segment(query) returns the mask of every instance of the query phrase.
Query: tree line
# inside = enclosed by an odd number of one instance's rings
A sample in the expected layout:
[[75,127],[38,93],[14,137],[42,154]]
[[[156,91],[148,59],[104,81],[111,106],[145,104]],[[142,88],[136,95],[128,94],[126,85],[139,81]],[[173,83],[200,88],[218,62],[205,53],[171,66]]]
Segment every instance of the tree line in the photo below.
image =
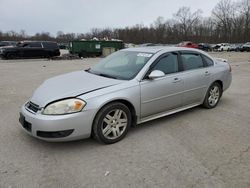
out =
[[49,32],[38,33],[32,36],[27,35],[24,30],[17,32],[13,31],[5,32],[0,32],[0,40],[12,40],[16,41],[25,40],[47,40],[61,42],[68,42],[72,40],[89,39],[96,37],[100,39],[120,39],[127,43],[132,43],[136,44],[149,43],[174,44],[187,40],[195,42],[216,43],[224,42],[235,43],[242,43],[250,41],[250,0],[242,0],[238,1],[226,0],[222,0],[217,3],[212,12],[210,17],[202,17],[202,10],[191,11],[190,7],[182,7],[169,19],[164,19],[163,17],[159,17],[149,26],[138,24],[130,27],[120,28],[106,28],[102,29],[98,28],[93,28],[89,33],[65,33],[59,30],[54,38]]

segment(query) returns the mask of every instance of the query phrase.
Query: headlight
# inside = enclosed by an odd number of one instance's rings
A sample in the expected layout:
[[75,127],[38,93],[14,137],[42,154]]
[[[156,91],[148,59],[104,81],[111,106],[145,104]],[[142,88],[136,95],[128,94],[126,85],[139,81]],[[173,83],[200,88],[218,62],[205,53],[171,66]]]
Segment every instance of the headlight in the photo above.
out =
[[50,104],[43,110],[42,114],[47,115],[60,115],[73,113],[78,112],[82,110],[86,104],[87,103],[79,99],[66,99],[61,101],[60,101]]

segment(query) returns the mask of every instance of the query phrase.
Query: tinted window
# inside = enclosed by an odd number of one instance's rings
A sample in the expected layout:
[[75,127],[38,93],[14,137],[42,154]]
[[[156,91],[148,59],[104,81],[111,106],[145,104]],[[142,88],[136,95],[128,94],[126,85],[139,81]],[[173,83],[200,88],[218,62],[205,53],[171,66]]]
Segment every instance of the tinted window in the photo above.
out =
[[53,49],[58,49],[59,48],[57,44],[58,43],[52,42],[42,42],[44,48]]
[[0,42],[0,46],[6,46],[11,45],[11,42]]
[[202,68],[203,66],[203,61],[200,55],[196,54],[181,54],[183,65],[184,70],[188,70]]
[[159,62],[157,63],[153,69],[154,70],[159,70],[163,71],[166,75],[167,74],[173,73],[178,71],[178,60],[177,55],[173,54],[169,54],[168,56],[161,58]]
[[30,42],[29,47],[42,47],[41,44],[42,43],[36,42],[32,43],[31,44]]
[[208,67],[209,66],[213,66],[214,64],[212,59],[208,58],[208,57],[203,55],[203,57]]
[[30,44],[28,43],[23,43],[19,45],[26,48],[30,47]]

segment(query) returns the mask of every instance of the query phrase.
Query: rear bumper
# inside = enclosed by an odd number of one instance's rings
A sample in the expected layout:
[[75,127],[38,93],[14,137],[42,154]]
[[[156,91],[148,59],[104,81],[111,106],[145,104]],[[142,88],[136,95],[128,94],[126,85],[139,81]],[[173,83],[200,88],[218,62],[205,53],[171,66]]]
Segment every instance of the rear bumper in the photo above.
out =
[[232,81],[232,73],[231,72],[226,75],[226,79],[224,79],[223,86],[223,91],[227,90],[230,86]]
[[92,124],[94,116],[94,111],[85,111],[77,113],[65,115],[43,115],[39,113],[35,114],[29,111],[23,106],[20,113],[20,123],[22,124],[22,128],[29,134],[37,138],[48,141],[52,141],[56,142],[63,141],[68,141],[86,138],[90,137],[91,134]]

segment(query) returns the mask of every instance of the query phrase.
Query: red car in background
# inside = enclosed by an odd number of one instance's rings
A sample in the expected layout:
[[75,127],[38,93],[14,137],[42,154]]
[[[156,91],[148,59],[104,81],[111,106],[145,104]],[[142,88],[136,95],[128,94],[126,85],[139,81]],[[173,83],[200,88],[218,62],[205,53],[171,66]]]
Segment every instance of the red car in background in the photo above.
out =
[[198,45],[189,41],[185,41],[180,43],[176,46],[181,47],[195,48],[198,48]]

